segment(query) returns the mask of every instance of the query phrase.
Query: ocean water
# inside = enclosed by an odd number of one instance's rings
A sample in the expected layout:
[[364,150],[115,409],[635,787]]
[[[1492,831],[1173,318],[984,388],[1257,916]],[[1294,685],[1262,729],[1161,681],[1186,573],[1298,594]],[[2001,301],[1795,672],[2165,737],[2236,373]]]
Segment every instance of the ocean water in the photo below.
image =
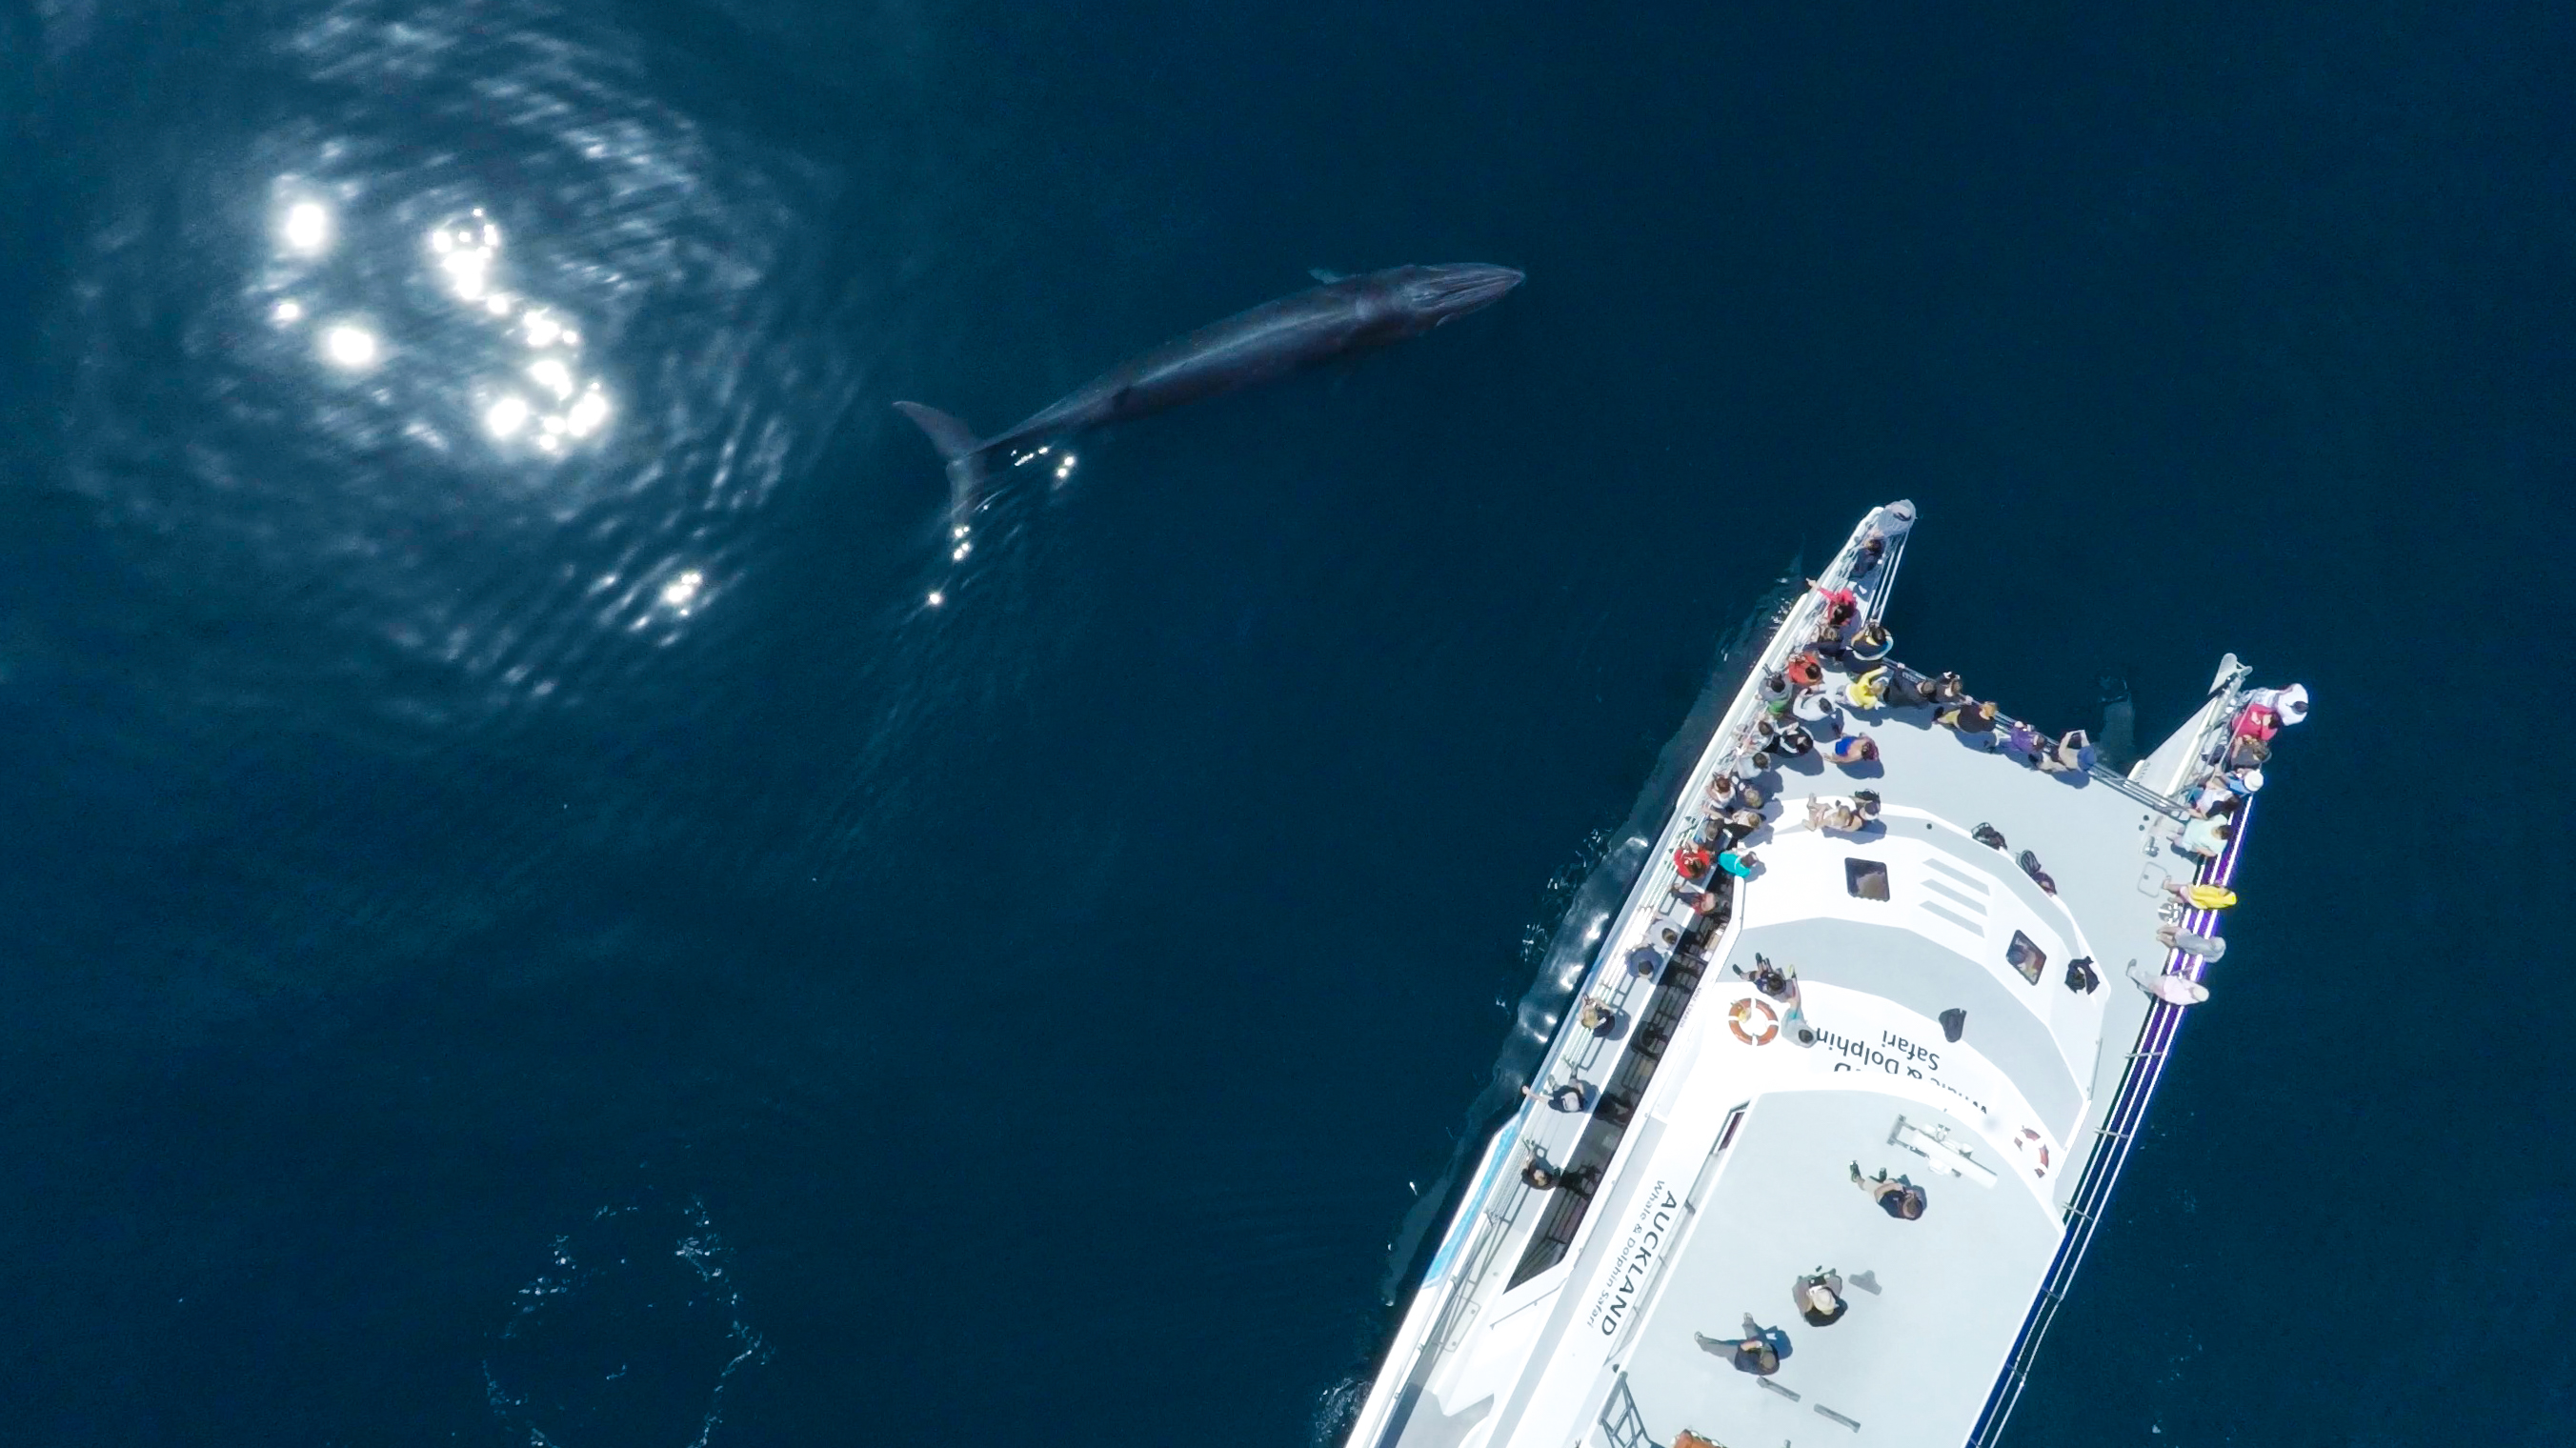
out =
[[[2131,18],[1873,7],[1603,15],[1532,6],[928,6],[779,0],[7,0],[0,22],[0,1122],[5,1122],[0,1442],[39,1444],[1335,1444],[1383,1344],[1408,1232],[1551,1008],[1543,962],[1739,626],[1878,501],[1911,496],[1925,515],[1892,616],[1902,651],[2055,728],[2090,723],[2103,672],[2131,681],[2143,737],[2179,723],[2226,649],[2318,699],[2272,772],[2220,970],[2011,1430],[2014,1444],[2563,1444],[2576,1434],[2565,745],[2557,722],[2576,465],[2576,23],[2553,6],[2167,7]],[[1459,259],[1519,265],[1531,281],[1496,309],[1374,358],[1081,440],[1069,475],[1021,469],[956,559],[935,458],[886,404],[917,397],[995,429],[1151,342],[1341,269]]]

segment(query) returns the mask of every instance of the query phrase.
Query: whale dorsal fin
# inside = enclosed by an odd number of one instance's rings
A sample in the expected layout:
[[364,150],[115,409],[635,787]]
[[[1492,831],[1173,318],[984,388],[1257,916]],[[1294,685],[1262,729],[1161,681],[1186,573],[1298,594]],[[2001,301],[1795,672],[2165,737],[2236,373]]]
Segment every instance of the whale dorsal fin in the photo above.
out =
[[1347,279],[1345,274],[1318,267],[1309,269],[1308,273],[1316,282],[1329,285]]

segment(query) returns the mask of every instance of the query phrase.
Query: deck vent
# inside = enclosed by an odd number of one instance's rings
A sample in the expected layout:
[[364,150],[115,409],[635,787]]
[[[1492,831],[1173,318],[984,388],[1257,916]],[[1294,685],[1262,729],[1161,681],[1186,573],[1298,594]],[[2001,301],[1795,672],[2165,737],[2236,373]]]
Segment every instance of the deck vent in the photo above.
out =
[[2032,984],[2038,984],[2047,962],[2046,953],[2022,932],[2016,929],[2007,952],[2007,961]]
[[1855,898],[1884,902],[1891,899],[1887,866],[1880,862],[1853,857],[1846,860],[1846,879],[1848,893]]

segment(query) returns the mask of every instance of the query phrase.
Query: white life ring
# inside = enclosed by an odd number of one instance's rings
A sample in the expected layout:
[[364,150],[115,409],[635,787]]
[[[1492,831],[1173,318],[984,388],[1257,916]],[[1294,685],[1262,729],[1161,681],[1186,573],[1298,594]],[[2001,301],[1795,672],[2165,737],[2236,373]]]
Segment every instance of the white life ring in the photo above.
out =
[[[1757,1047],[1767,1044],[1778,1036],[1779,1030],[1777,1014],[1768,1003],[1752,996],[1737,1000],[1730,1008],[1728,1014],[1729,1028],[1740,1042]],[[1760,1019],[1758,1026],[1748,1032],[1747,1024],[1758,1012]]]
[[2033,1176],[2044,1178],[2052,1163],[2050,1151],[2046,1142],[2035,1129],[2023,1127],[2013,1142],[2015,1150],[2027,1154],[2035,1145],[2037,1161]]

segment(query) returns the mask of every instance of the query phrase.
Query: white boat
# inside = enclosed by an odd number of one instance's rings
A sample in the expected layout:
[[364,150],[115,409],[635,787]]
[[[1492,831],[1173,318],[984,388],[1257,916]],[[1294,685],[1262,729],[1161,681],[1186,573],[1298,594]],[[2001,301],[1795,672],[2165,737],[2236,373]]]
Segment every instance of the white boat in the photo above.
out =
[[1769,1448],[1775,1444],[1986,1445],[1999,1435],[2139,1127],[2182,1018],[2202,1000],[2270,733],[2305,716],[2305,690],[2253,690],[2231,654],[2194,717],[2129,771],[2106,767],[2081,736],[2045,737],[1963,701],[1959,683],[1897,664],[1881,619],[1916,513],[1900,501],[1870,512],[1814,587],[1788,606],[1692,773],[1642,875],[1610,922],[1522,1109],[1491,1138],[1433,1252],[1347,1441],[1352,1448]]

